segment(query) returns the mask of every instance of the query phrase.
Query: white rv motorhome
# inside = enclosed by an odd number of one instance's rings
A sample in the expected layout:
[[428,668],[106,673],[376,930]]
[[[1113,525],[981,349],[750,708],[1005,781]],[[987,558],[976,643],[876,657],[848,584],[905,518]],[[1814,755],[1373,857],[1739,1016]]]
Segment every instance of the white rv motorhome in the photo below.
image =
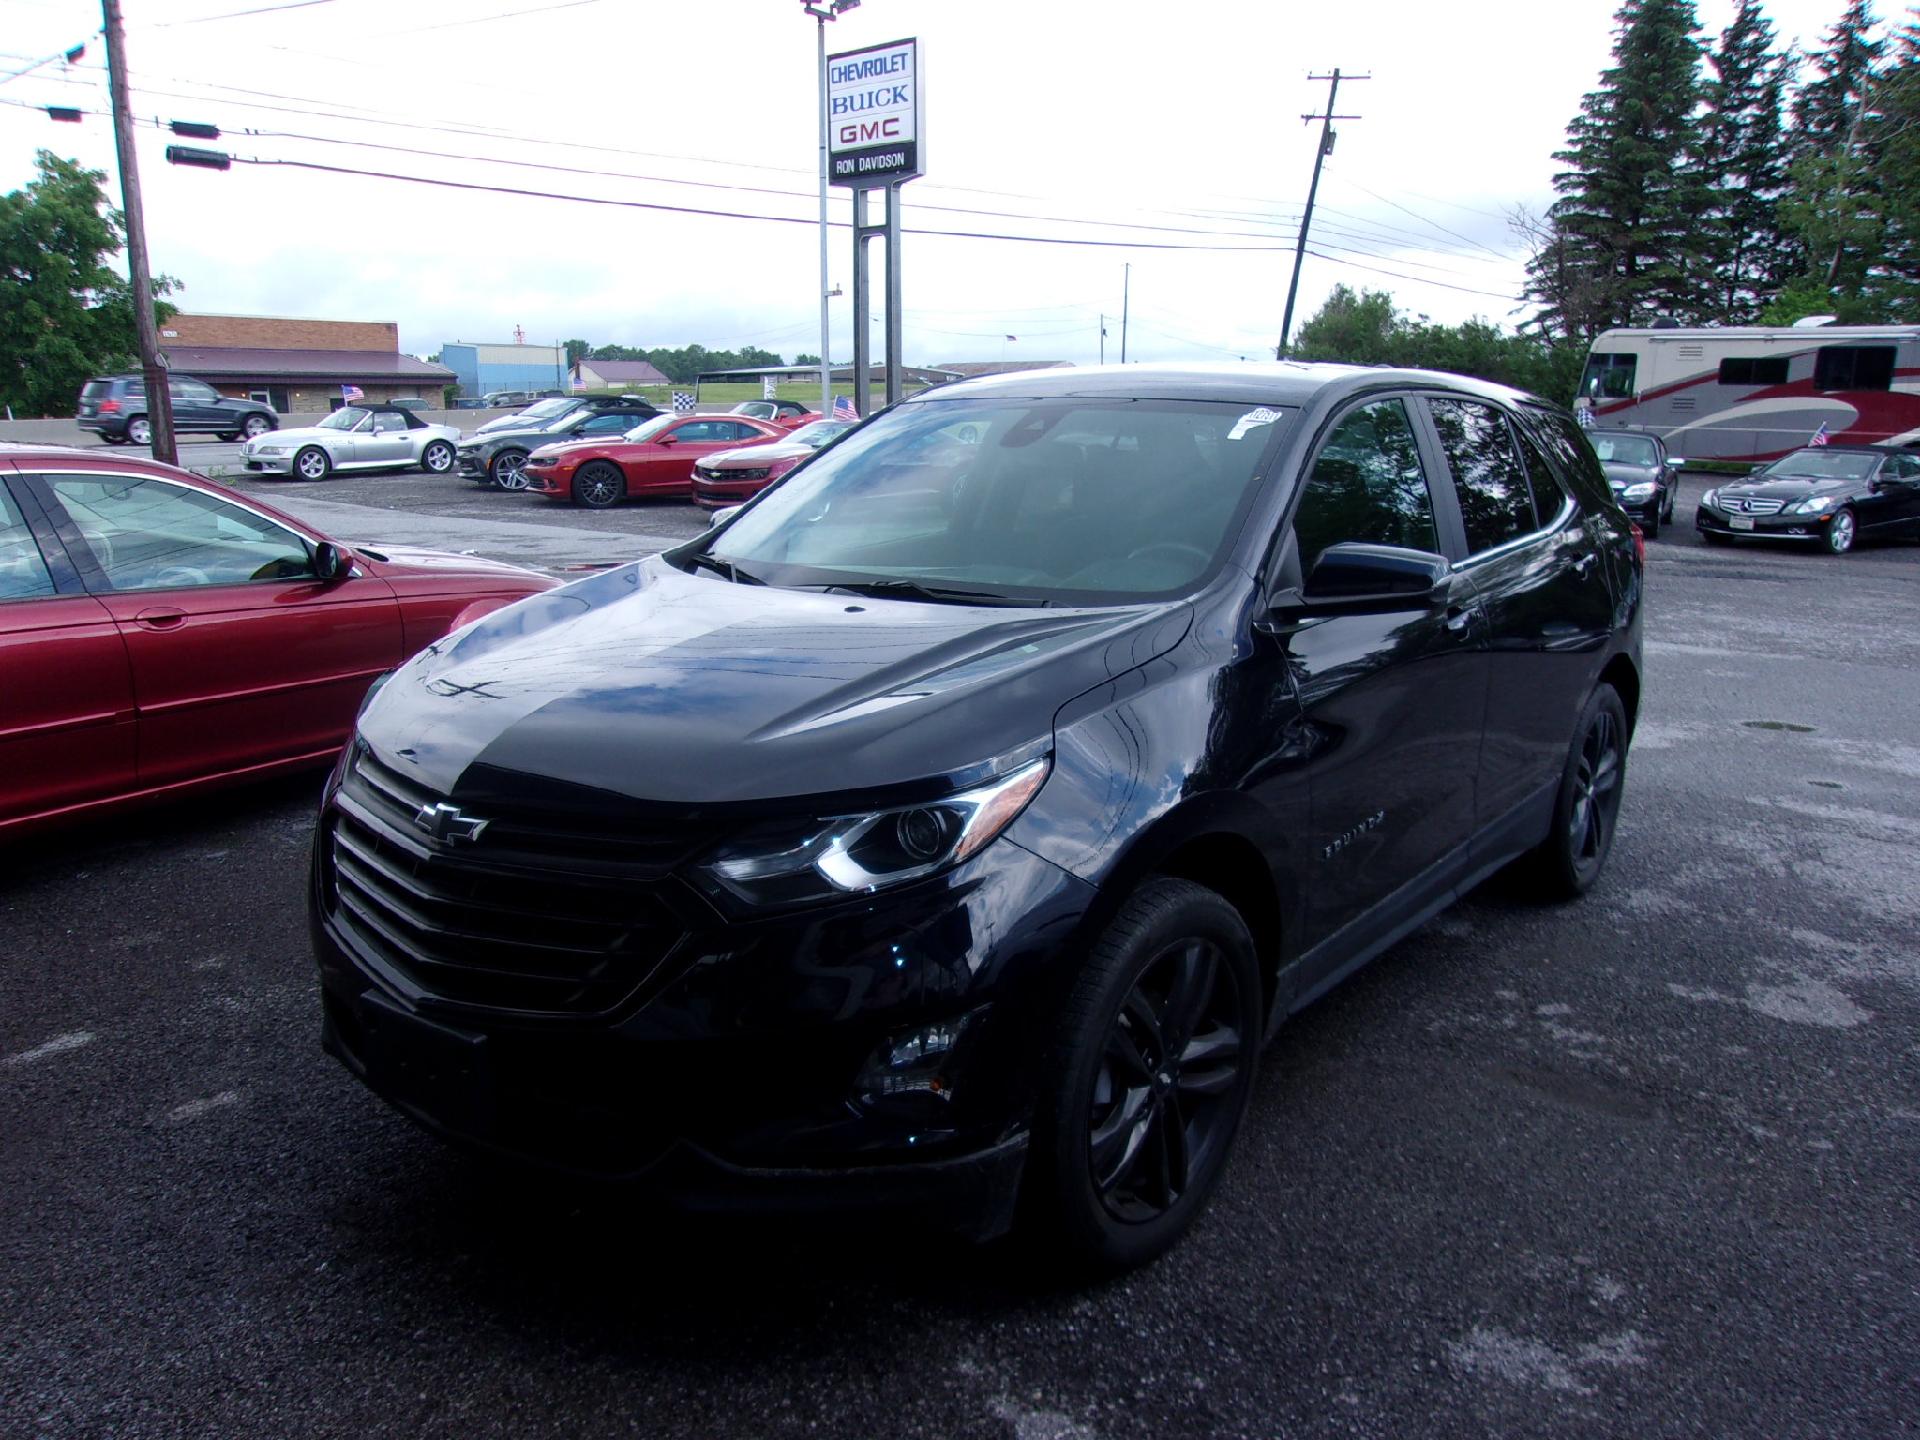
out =
[[1920,326],[1804,325],[1765,327],[1615,329],[1602,333],[1593,344],[1575,403],[1599,426],[1643,428],[1663,438],[1671,455],[1691,459],[1766,460],[1791,452],[1821,433],[1837,443],[1920,442]]

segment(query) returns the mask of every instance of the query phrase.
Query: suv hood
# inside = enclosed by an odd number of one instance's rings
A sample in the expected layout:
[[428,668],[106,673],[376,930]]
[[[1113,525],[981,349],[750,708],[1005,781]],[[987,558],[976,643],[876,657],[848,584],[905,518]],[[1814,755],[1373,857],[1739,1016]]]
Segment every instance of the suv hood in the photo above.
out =
[[1054,714],[1065,702],[1170,650],[1190,626],[1187,603],[1099,610],[976,608],[732,584],[716,576],[684,574],[657,556],[532,598],[428,647],[381,688],[362,717],[360,734],[384,762],[436,792],[471,799],[576,787],[631,801],[707,806],[876,791],[962,773],[1049,742]]

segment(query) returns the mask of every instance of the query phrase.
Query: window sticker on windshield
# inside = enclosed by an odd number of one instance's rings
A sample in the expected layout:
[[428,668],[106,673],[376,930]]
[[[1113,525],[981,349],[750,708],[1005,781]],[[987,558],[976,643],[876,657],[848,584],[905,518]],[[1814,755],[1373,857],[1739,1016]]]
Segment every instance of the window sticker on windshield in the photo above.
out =
[[1269,425],[1282,418],[1282,411],[1268,408],[1260,408],[1246,413],[1240,417],[1227,437],[1230,442],[1242,439],[1248,432],[1257,427]]

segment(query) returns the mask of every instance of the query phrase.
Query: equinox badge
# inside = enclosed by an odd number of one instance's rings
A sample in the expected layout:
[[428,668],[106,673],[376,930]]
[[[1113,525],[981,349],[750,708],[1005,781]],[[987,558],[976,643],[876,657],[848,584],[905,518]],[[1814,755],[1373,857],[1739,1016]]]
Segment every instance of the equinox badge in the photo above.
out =
[[487,820],[466,816],[455,806],[443,802],[421,807],[413,817],[414,823],[435,840],[444,842],[477,840],[488,824]]

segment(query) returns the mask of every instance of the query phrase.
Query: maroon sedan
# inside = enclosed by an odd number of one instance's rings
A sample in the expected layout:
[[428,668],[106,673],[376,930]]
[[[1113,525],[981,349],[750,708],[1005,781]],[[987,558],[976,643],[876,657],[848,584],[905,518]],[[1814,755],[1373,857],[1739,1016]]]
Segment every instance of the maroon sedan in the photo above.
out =
[[695,504],[711,510],[744,503],[832,440],[854,427],[851,420],[816,420],[791,432],[784,440],[765,447],[755,446],[722,452],[702,458],[693,468],[692,495]]
[[527,490],[590,508],[604,508],[629,498],[658,497],[689,499],[694,466],[699,460],[718,451],[785,440],[792,433],[775,423],[738,415],[669,414],[650,419],[617,439],[579,441],[539,447],[526,460]]
[[273,508],[194,475],[153,461],[64,448],[0,444],[0,842],[56,821],[325,762],[339,750],[369,686],[378,676],[461,623],[557,583],[520,567],[431,551],[348,549]]

